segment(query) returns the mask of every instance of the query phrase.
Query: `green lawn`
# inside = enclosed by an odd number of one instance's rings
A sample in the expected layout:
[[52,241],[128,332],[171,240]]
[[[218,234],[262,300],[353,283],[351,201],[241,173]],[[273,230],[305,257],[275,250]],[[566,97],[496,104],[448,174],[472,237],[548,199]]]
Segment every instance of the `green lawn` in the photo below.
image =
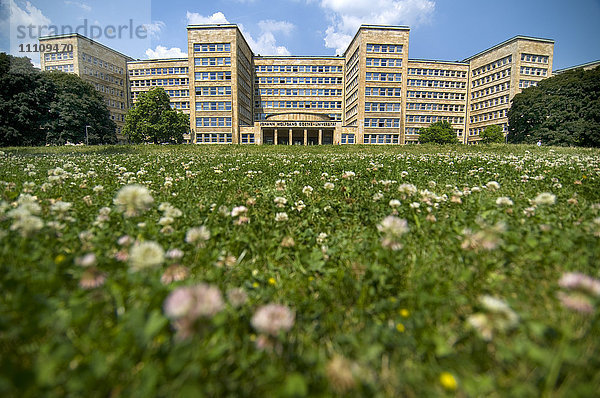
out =
[[486,147],[448,146],[373,147],[367,146],[288,147],[284,146],[153,146],[6,148],[0,151],[0,392],[5,397],[76,396],[247,397],[355,396],[359,397],[494,396],[599,396],[600,384],[600,150],[499,145]]

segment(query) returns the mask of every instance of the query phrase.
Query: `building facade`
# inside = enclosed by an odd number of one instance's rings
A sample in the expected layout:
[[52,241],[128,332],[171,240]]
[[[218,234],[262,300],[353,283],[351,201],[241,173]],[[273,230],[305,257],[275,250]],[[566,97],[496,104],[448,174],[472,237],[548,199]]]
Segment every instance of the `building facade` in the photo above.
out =
[[262,56],[254,53],[236,25],[219,25],[196,25],[187,27],[188,58],[136,61],[77,34],[41,38],[40,43],[72,44],[72,53],[48,52],[42,54],[42,69],[77,73],[103,93],[120,131],[126,110],[135,103],[140,93],[160,86],[169,94],[172,107],[190,115],[190,132],[185,141],[195,143],[307,145],[336,144],[410,144],[419,142],[419,130],[437,121],[448,121],[463,144],[476,144],[486,126],[499,125],[507,132],[508,121],[507,114],[512,98],[522,90],[552,75],[554,40],[517,36],[459,62],[412,59],[408,57],[410,28],[403,26],[362,25],[341,57]]
[[130,102],[129,94],[130,90],[127,75],[127,63],[134,59],[77,33],[40,37],[40,49],[41,69],[47,71],[55,70],[79,75],[83,80],[91,84],[103,96],[111,118],[115,122],[117,137],[123,139],[121,131],[124,126],[125,118]]

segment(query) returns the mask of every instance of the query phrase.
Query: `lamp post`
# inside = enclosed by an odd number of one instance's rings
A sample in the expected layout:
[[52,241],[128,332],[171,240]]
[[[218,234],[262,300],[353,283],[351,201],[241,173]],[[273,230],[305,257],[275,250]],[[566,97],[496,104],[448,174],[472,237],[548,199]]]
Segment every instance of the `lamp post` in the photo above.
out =
[[92,127],[88,125],[86,125],[85,128],[85,132],[86,146],[89,145],[89,139],[88,132],[88,128]]

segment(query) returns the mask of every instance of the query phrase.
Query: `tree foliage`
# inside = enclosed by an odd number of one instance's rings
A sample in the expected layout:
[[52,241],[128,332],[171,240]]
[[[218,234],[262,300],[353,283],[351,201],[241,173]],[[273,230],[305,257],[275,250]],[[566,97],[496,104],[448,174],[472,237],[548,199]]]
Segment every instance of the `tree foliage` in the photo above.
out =
[[104,104],[104,99],[89,83],[85,82],[76,75],[55,71],[43,73],[56,87],[56,94],[50,108],[51,119],[47,124],[47,144],[64,145],[67,141],[74,142],[86,142],[86,126],[88,126],[88,144],[113,144],[117,142],[115,123],[111,120],[109,111]]
[[59,72],[41,72],[33,67],[29,59],[25,57],[20,58],[0,53],[0,146],[32,146],[48,144],[61,145],[67,142],[85,142],[85,125],[92,126],[88,130],[90,144],[116,142],[115,127],[101,95],[90,85],[74,74]]
[[566,72],[539,82],[537,86],[528,88],[515,96],[508,114],[509,122],[509,128],[508,141],[514,143],[524,143],[533,144],[539,140],[548,145],[579,146],[600,146],[600,66],[592,70],[586,71],[579,69]]
[[189,129],[189,116],[171,109],[169,95],[161,88],[154,88],[145,93],[141,93],[134,107],[129,110],[126,116],[125,126],[122,133],[133,143],[181,143],[183,140],[183,136]]
[[420,129],[419,134],[419,142],[422,143],[450,144],[455,144],[459,143],[458,139],[451,124],[446,121],[438,121],[425,128]]
[[480,136],[482,140],[482,143],[486,144],[495,143],[504,143],[505,139],[502,129],[499,125],[492,125],[486,127]]

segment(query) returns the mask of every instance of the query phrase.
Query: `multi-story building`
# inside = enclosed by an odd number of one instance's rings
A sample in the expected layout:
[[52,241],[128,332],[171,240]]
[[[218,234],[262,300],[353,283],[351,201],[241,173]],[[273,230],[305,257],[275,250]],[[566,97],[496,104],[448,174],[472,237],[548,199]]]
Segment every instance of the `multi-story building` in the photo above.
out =
[[134,105],[139,93],[155,87],[163,87],[171,98],[171,106],[190,115],[190,133],[186,141],[197,143],[270,144],[407,144],[419,142],[419,130],[437,121],[449,121],[461,143],[476,144],[486,126],[499,125],[507,132],[507,113],[513,96],[552,74],[554,40],[517,36],[459,62],[409,59],[408,54],[410,28],[403,26],[362,25],[342,56],[256,56],[235,24],[187,26],[188,58],[136,61],[78,34],[40,38],[41,43],[67,45],[67,50],[42,53],[42,69],[77,73],[103,93],[120,131],[130,100]]
[[93,85],[102,95],[104,99],[112,120],[116,123],[117,138],[123,139],[121,132],[124,125],[125,115],[129,107],[129,88],[127,76],[127,63],[134,59],[77,33],[67,34],[40,37],[40,49],[41,69],[48,71],[55,70],[77,74],[85,81]]
[[514,96],[525,88],[536,85],[539,81],[552,75],[554,40],[517,36],[463,60],[469,63],[470,74],[468,106],[469,115],[468,142],[473,143],[479,141],[479,136],[488,125],[500,125],[506,134],[508,130],[508,111],[510,103]]

